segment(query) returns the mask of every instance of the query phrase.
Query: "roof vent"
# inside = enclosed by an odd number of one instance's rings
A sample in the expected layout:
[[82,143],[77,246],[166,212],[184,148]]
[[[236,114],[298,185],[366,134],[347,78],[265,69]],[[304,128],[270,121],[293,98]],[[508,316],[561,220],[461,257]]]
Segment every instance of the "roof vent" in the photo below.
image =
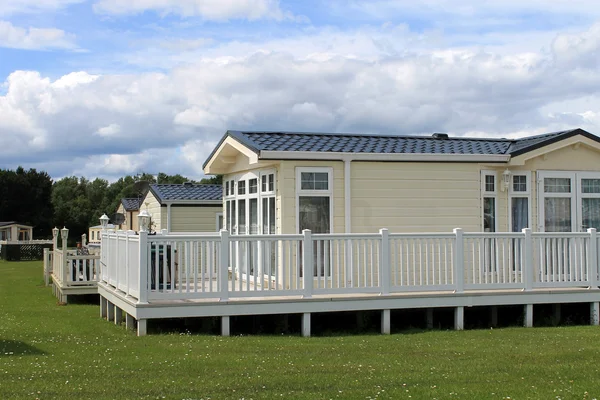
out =
[[189,182],[184,182],[183,185],[185,186],[189,186],[187,187],[192,186],[193,186],[193,182],[191,182],[187,181]]
[[431,136],[434,138],[439,139],[448,139],[449,137],[450,136],[446,133],[435,133]]

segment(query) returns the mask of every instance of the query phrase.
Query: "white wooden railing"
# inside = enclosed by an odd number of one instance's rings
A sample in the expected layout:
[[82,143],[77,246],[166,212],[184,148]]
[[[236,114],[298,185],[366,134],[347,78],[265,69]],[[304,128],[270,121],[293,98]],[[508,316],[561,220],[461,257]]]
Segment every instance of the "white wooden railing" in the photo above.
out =
[[[539,288],[576,287],[598,287],[598,247],[600,243],[594,228],[582,233],[532,233],[529,228],[517,233],[465,233],[459,228],[450,233],[391,234],[384,228],[377,234],[313,234],[309,231],[291,235],[231,235],[226,231],[208,234],[168,234],[164,231],[152,236],[146,232],[120,231],[103,233],[101,258],[102,272],[101,281],[142,302],[165,299],[186,299],[300,295],[306,297],[317,295],[343,293],[376,293],[385,294],[413,291],[453,291],[513,289],[530,290]],[[60,252],[54,255],[54,261],[62,256]]]

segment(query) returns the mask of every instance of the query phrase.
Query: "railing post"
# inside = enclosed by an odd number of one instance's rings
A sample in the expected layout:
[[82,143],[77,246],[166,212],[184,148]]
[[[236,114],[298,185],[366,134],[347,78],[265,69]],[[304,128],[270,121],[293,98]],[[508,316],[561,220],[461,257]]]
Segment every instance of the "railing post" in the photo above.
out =
[[228,297],[229,285],[229,263],[230,245],[229,232],[226,230],[220,230],[220,236],[221,240],[220,245],[219,274],[219,283],[220,301],[227,301],[229,296]]
[[586,231],[589,233],[590,237],[588,256],[588,279],[590,283],[590,287],[594,289],[598,287],[598,269],[597,246],[597,230],[594,228],[590,228]]
[[313,284],[314,259],[313,254],[313,250],[312,235],[310,230],[302,230],[303,237],[302,256],[302,268],[303,276],[304,298],[309,298],[312,296]]
[[68,235],[67,237],[61,236],[62,241],[61,239],[62,256],[61,277],[63,283],[63,287],[68,281],[68,264],[67,243]]
[[460,228],[455,228],[453,231],[455,235],[454,252],[454,261],[453,265],[454,269],[454,278],[455,292],[460,293],[464,292],[464,253],[463,230]]
[[43,270],[44,276],[45,287],[46,286],[48,286],[49,282],[49,269],[50,259],[49,254],[50,252],[48,248],[44,248],[43,251],[43,260],[44,260],[43,264],[44,272]]
[[388,229],[384,228],[379,230],[381,237],[381,253],[380,258],[379,273],[381,288],[381,294],[384,295],[389,294],[390,290],[391,275],[390,256],[390,252],[389,233]]
[[139,235],[139,280],[138,284],[139,292],[139,296],[138,301],[141,303],[147,303],[148,293],[148,232],[140,230]]
[[533,241],[531,228],[525,228],[521,230],[524,235],[523,263],[522,268],[525,269],[521,272],[524,276],[525,290],[528,291],[533,289],[534,273],[533,246]]

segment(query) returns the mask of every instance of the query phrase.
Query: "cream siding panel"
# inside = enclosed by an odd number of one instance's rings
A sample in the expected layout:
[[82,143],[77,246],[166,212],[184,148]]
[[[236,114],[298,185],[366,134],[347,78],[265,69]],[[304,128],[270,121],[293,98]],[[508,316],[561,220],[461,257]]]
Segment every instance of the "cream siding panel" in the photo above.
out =
[[388,228],[391,233],[412,232],[450,232],[455,228],[460,227],[467,231],[481,231],[481,209],[480,172],[482,168],[478,163],[411,163],[353,162],[351,166],[352,220],[352,231],[358,233],[370,233],[377,232],[382,228]]
[[171,232],[216,232],[217,214],[222,212],[222,206],[215,206],[208,207],[204,206],[200,207],[186,206],[185,207],[173,205],[171,208]]
[[152,230],[155,231],[159,231],[164,228],[166,229],[166,206],[163,211],[160,204],[154,195],[149,191],[146,196],[141,206],[141,210],[146,209],[151,216]]

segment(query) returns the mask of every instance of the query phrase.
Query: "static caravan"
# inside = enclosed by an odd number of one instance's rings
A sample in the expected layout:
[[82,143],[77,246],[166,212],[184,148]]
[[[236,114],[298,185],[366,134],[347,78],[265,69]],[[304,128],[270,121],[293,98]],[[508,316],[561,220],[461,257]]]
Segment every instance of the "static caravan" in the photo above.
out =
[[220,230],[223,225],[222,200],[222,185],[216,185],[186,183],[182,184],[152,184],[140,205],[141,209],[148,211],[151,216],[151,230],[157,232],[165,229],[169,232],[215,232]]

